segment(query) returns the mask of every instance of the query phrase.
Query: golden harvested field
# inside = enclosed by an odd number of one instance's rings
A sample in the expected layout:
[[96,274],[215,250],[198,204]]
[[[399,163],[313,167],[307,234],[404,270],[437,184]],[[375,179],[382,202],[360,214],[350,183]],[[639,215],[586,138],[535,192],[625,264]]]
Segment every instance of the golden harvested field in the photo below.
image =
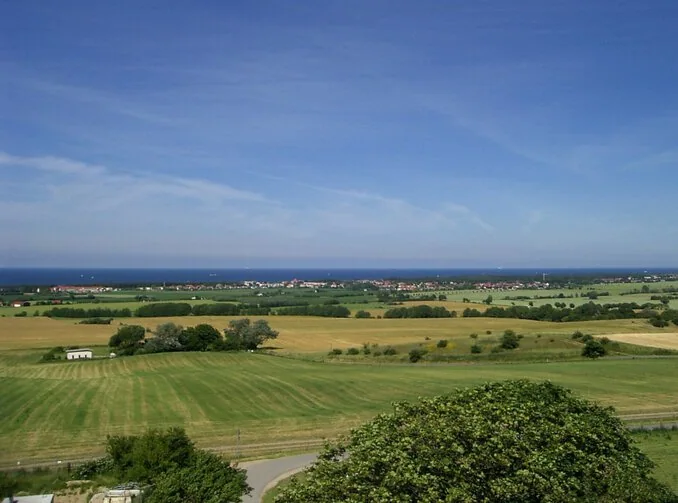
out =
[[619,334],[612,334],[608,335],[609,338],[616,341],[645,346],[668,349],[678,349],[678,332],[667,332],[665,333],[651,333]]
[[[265,318],[281,335],[272,345],[288,352],[313,352],[326,351],[332,348],[346,348],[367,343],[376,343],[381,345],[419,342],[428,337],[432,340],[466,337],[475,332],[483,335],[488,329],[494,333],[509,329],[525,334],[569,334],[577,330],[597,335],[639,333],[647,337],[672,333],[669,329],[655,329],[643,320],[620,320],[568,323],[556,323],[509,319],[481,318],[413,319],[346,319],[302,317],[270,316],[252,318]],[[138,324],[153,329],[159,324],[171,321],[184,326],[191,326],[206,322],[221,330],[229,324],[230,317],[189,317],[171,318],[133,318],[117,319],[110,325],[79,325],[76,320],[57,320],[41,317],[16,318],[12,317],[0,318],[0,350],[30,348],[48,348],[60,345],[69,346],[106,345],[110,337],[121,324]]]

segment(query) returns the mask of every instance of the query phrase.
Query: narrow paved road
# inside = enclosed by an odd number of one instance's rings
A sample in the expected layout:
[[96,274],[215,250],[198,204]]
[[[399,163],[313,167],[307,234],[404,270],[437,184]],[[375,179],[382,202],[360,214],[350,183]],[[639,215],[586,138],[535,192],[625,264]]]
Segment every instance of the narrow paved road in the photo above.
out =
[[299,455],[241,463],[240,467],[246,469],[247,473],[248,483],[253,489],[251,494],[243,498],[243,503],[260,503],[265,491],[272,488],[281,480],[309,466],[316,458],[316,454],[303,454]]

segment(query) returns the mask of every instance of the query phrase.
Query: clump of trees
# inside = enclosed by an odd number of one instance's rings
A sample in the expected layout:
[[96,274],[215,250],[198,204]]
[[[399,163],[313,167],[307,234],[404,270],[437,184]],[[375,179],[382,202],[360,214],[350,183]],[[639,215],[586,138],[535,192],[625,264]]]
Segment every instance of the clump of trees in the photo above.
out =
[[652,476],[653,463],[634,444],[626,427],[613,411],[575,396],[570,391],[549,382],[538,383],[520,380],[491,383],[414,403],[395,403],[393,413],[383,414],[334,443],[328,444],[304,478],[294,480],[276,499],[276,503],[359,501],[440,502],[481,502],[490,503],[550,501],[564,503],[595,502],[613,503],[675,503],[678,498]]
[[185,328],[170,322],[158,325],[152,333],[152,337],[146,338],[146,329],[138,325],[126,325],[119,327],[118,331],[109,339],[109,347],[119,355],[126,355],[180,351],[223,351],[254,350],[268,340],[277,338],[278,332],[272,329],[266,320],[257,320],[253,322],[247,318],[230,321],[223,334],[211,325],[205,324]]
[[420,305],[418,306],[393,308],[386,311],[383,316],[385,318],[443,318],[457,317],[456,311],[450,311],[443,306],[438,306],[432,307],[428,305]]
[[76,477],[88,479],[96,475],[109,475],[119,482],[137,481],[148,486],[143,500],[152,503],[215,502],[232,503],[240,502],[243,496],[252,491],[246,481],[246,474],[244,470],[232,467],[228,461],[214,454],[196,448],[182,428],[171,428],[165,431],[151,430],[139,436],[107,436],[106,457],[91,461],[79,467],[76,473]]
[[114,318],[102,318],[97,317],[93,318],[90,318],[84,319],[79,322],[79,324],[93,324],[110,325],[113,319]]

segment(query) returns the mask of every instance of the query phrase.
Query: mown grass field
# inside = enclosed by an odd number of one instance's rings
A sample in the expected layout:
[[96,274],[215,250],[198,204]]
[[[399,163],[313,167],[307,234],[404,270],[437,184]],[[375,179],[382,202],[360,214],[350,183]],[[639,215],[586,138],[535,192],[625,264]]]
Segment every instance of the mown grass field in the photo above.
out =
[[647,432],[637,433],[633,435],[638,447],[656,463],[655,474],[658,479],[672,487],[674,491],[678,492],[678,431],[657,431],[653,432]]
[[[0,437],[0,464],[14,464],[18,461],[69,459],[100,454],[106,434],[136,433],[148,427],[182,426],[203,446],[230,446],[230,453],[235,452],[236,432],[240,428],[242,444],[265,443],[274,453],[285,449],[276,442],[332,437],[390,407],[391,401],[444,393],[454,387],[472,385],[489,380],[515,378],[549,379],[569,387],[586,396],[616,407],[620,414],[676,412],[678,391],[678,367],[675,359],[602,360],[543,364],[441,365],[386,365],[324,364],[257,354],[195,353],[162,354],[69,363],[35,364],[36,352],[27,350],[2,351],[0,370],[2,433]],[[258,453],[268,452],[266,445]]]

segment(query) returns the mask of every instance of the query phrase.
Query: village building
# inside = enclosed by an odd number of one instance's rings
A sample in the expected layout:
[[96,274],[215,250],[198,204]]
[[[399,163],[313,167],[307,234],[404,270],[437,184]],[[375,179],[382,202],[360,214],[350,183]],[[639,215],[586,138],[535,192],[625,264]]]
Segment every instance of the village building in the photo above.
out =
[[80,348],[78,349],[66,350],[66,360],[89,359],[93,359],[93,351],[88,348]]

